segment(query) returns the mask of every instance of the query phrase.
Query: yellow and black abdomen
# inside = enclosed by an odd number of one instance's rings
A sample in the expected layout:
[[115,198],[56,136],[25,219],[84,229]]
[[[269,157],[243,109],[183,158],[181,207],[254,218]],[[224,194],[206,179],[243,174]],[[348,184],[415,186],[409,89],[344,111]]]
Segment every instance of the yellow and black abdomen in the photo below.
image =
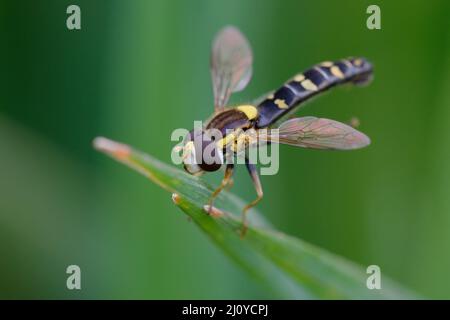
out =
[[319,93],[323,92],[336,85],[345,83],[364,84],[371,80],[372,72],[372,66],[365,58],[351,58],[333,62],[323,62],[294,77],[286,83],[274,93],[270,95],[257,107],[258,111],[258,118],[256,121],[256,128],[263,128],[269,126],[283,116],[290,112],[296,107],[305,101]]

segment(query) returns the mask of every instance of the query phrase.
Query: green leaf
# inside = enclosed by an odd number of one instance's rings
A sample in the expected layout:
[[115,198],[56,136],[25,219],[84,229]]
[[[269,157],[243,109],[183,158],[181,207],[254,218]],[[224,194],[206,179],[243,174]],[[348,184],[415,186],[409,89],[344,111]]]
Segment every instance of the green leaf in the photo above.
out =
[[213,217],[206,214],[203,208],[214,189],[201,180],[172,166],[163,163],[126,145],[103,138],[95,138],[94,143],[95,148],[136,170],[171,193],[175,204],[181,208],[221,249],[242,267],[258,279],[271,293],[266,295],[270,297],[293,299],[308,298],[341,299],[395,299],[418,298],[382,274],[381,290],[369,290],[366,285],[368,275],[362,267],[294,237],[273,230],[256,209],[252,209],[248,214],[250,225],[245,237],[240,237],[241,225],[240,213],[245,203],[234,195],[225,191],[220,194],[214,204],[225,213],[219,217]]

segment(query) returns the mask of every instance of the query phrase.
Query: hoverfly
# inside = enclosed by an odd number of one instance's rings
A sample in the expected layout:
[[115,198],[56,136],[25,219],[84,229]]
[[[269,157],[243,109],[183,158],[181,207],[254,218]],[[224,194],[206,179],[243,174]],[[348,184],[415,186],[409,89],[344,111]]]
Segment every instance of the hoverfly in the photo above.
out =
[[[269,94],[258,103],[240,105],[232,107],[226,106],[231,94],[243,90],[249,82],[252,74],[252,51],[248,41],[236,27],[228,26],[220,31],[213,42],[210,65],[214,97],[214,114],[200,130],[193,130],[185,137],[182,147],[177,148],[182,154],[185,171],[194,175],[215,171],[225,165],[225,175],[220,185],[211,195],[210,200],[205,210],[211,214],[213,202],[217,196],[232,180],[234,164],[224,162],[224,153],[231,151],[235,153],[254,145],[254,136],[248,132],[256,132],[256,144],[263,142],[269,143],[272,141],[270,132],[263,135],[257,135],[263,129],[270,128],[283,117],[291,113],[306,100],[337,85],[350,83],[358,85],[368,83],[372,77],[372,66],[365,58],[350,58],[332,62],[326,61],[314,66],[302,73],[297,74],[277,90]],[[304,117],[287,120],[278,127],[278,143],[307,148],[345,150],[361,148],[370,144],[370,139],[364,134],[345,124],[332,120],[313,117]],[[246,229],[246,213],[262,199],[263,191],[256,165],[246,160],[245,163],[258,197],[243,208],[243,234]],[[211,145],[217,161],[212,162],[204,161],[204,150]],[[213,129],[218,130],[225,136],[219,140],[211,139],[207,133]]]

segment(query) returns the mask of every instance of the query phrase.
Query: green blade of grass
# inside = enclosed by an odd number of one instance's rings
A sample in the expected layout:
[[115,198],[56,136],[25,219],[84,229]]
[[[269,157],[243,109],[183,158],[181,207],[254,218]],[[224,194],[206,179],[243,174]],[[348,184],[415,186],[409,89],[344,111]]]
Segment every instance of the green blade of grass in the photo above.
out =
[[203,209],[214,189],[197,177],[192,176],[172,166],[163,163],[126,145],[103,138],[96,138],[93,143],[96,149],[105,153],[134,169],[173,194],[174,203],[178,206],[228,255],[242,267],[258,279],[271,293],[266,296],[291,299],[308,298],[341,299],[399,299],[416,298],[416,296],[393,281],[382,275],[382,289],[369,290],[366,285],[368,275],[362,267],[292,236],[273,230],[256,209],[252,209],[249,213],[250,225],[245,237],[240,237],[241,224],[240,213],[245,203],[234,195],[225,191],[221,193],[215,202],[216,206],[225,212],[221,217],[208,216]]

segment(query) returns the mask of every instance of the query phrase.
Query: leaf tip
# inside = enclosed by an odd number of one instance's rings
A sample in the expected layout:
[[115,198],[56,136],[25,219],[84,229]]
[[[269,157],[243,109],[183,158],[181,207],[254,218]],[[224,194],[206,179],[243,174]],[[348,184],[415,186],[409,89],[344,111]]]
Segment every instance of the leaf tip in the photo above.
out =
[[129,157],[131,152],[131,148],[128,146],[124,144],[113,141],[104,137],[96,137],[93,141],[93,145],[96,150],[103,152],[112,156],[118,159],[125,159]]
[[180,203],[180,197],[177,193],[173,193],[172,196],[172,201],[173,201],[175,205],[179,205]]

